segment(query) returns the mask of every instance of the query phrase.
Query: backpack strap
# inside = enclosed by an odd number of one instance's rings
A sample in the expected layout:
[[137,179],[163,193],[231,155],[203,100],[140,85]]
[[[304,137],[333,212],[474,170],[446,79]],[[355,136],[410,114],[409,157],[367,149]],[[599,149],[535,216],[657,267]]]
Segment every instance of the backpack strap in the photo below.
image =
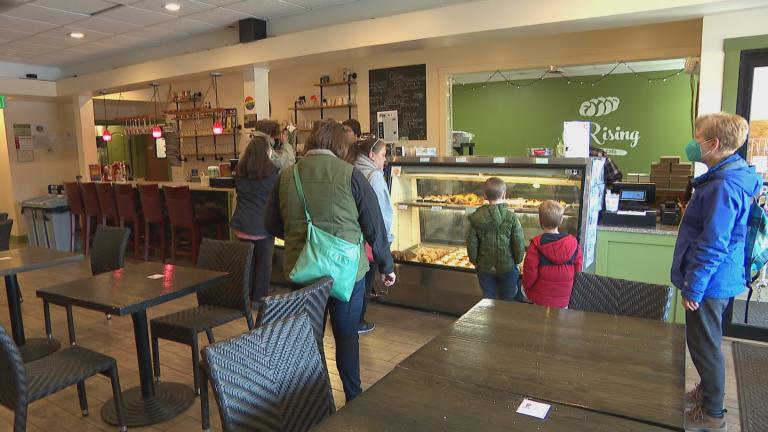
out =
[[311,217],[308,211],[307,205],[299,173],[298,168],[298,164],[293,164],[293,175],[296,188],[298,196],[303,205],[304,209],[305,217],[308,224],[312,223]]

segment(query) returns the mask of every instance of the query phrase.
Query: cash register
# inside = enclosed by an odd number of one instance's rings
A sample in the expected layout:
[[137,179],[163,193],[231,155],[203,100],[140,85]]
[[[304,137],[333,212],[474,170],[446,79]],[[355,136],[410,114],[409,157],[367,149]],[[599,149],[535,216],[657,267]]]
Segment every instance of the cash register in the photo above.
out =
[[656,210],[652,207],[655,200],[655,184],[651,183],[623,183],[619,182],[613,184],[611,188],[613,194],[617,194],[619,198],[619,202],[617,211],[612,211],[602,210],[600,216],[600,223],[604,225],[652,228],[656,227]]

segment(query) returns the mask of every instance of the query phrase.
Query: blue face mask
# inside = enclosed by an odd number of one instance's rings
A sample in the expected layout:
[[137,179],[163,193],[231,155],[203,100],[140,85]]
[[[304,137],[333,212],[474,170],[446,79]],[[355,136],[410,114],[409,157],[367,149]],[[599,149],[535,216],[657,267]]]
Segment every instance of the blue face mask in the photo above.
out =
[[[701,145],[694,137],[686,144],[685,149],[686,155],[689,161],[694,162],[701,162],[703,156],[701,150]],[[706,140],[705,143],[712,140]],[[712,150],[706,153],[709,154]]]

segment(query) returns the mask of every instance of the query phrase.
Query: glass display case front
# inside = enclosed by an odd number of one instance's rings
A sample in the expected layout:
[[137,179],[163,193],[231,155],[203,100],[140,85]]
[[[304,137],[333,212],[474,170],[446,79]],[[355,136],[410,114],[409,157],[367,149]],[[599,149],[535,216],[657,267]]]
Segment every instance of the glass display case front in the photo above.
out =
[[559,231],[580,237],[582,199],[586,165],[536,166],[526,159],[527,166],[514,166],[503,164],[436,163],[400,163],[396,160],[392,162],[391,177],[391,198],[393,205],[393,232],[395,239],[392,245],[392,254],[398,263],[412,263],[470,271],[474,268],[467,257],[466,240],[469,228],[469,215],[488,202],[484,198],[484,182],[491,177],[501,178],[506,184],[506,203],[517,215],[523,228],[526,245],[535,236],[541,233],[538,216],[538,205],[545,200],[557,200],[565,209],[564,219]]

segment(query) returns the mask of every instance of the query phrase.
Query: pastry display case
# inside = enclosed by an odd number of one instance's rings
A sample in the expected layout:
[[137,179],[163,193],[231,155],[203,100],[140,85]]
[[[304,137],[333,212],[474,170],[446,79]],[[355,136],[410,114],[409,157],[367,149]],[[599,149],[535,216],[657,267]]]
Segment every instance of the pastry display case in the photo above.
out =
[[483,196],[484,181],[491,176],[505,180],[507,191],[505,203],[518,215],[527,246],[531,238],[541,233],[538,216],[538,205],[545,200],[556,200],[564,206],[565,212],[560,231],[571,234],[578,238],[585,256],[585,269],[591,263],[594,250],[597,216],[603,197],[602,159],[507,158],[459,157],[441,158],[413,157],[391,159],[390,191],[393,208],[393,232],[395,239],[390,248],[396,264],[397,284],[380,298],[382,302],[462,315],[482,297],[474,269],[467,256],[466,240],[469,229],[469,216],[486,202]]

